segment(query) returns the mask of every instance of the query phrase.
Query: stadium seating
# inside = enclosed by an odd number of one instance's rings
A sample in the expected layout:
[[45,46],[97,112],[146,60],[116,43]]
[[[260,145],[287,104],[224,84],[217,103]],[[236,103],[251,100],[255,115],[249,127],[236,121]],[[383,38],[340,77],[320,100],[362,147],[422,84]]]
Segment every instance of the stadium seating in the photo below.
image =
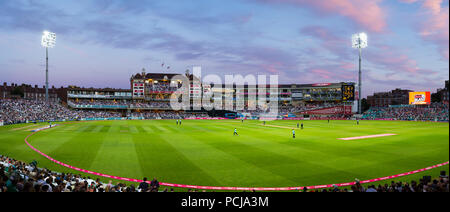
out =
[[[0,99],[0,120],[2,120],[5,125],[23,123],[37,121],[51,121],[74,120],[100,118],[113,118],[122,117],[121,113],[110,110],[106,111],[100,110],[89,110],[89,107],[82,110],[76,109],[72,110],[58,103],[48,103],[39,101],[35,101],[18,99],[10,100]],[[127,113],[127,117],[138,117],[150,119],[173,119],[196,118],[206,118],[209,116],[205,113],[189,114],[182,112],[169,111],[159,112],[149,112],[133,113]],[[161,103],[155,102],[146,104],[142,103],[128,103],[137,107],[138,108],[159,107],[169,108],[168,103]],[[80,103],[91,106],[97,104],[107,104],[111,106],[113,101],[106,102],[106,101],[83,101]],[[122,103],[117,103],[117,105],[124,104]]]
[[[149,110],[141,112],[129,112],[125,115],[129,118],[162,119],[209,118],[205,113],[188,114],[184,112],[180,112],[170,111],[170,103],[166,102],[146,102],[146,103],[127,101],[99,100],[89,101],[84,100],[76,102],[68,102],[72,104],[79,106],[74,109],[70,109],[58,103],[49,103],[37,101],[18,99],[0,99],[0,119],[5,125],[38,121],[74,120],[100,118],[115,118],[122,117],[124,114],[114,111],[114,107],[109,110],[95,110],[95,105],[101,105],[108,107],[123,106],[127,108],[142,109],[167,109],[163,112],[157,112]],[[449,108],[448,104],[434,103],[428,106],[402,106],[380,107],[373,107],[363,114],[363,119],[370,120],[407,120],[412,121],[416,120],[423,121],[449,121]],[[302,106],[286,106],[279,108],[279,114],[288,114],[330,107],[340,106],[337,104],[310,104]],[[267,110],[258,107],[251,111],[246,108],[236,112],[247,113],[251,113],[254,117]],[[332,116],[326,116],[327,119],[340,118],[345,118],[340,114]],[[312,115],[312,119],[321,119]]]
[[120,113],[115,112],[79,110],[71,110],[58,103],[48,103],[39,101],[25,100],[20,99],[10,100],[6,100],[2,99],[0,102],[0,120],[3,120],[4,124],[11,124],[24,123],[34,121],[43,121],[66,120],[74,120],[82,118],[91,118],[100,117],[104,118],[113,117],[121,117]]
[[[133,184],[128,185],[121,183],[113,184],[111,180],[107,183],[101,182],[99,178],[95,180],[88,177],[84,177],[78,174],[53,172],[47,169],[38,168],[37,162],[26,163],[19,161],[0,155],[0,192],[160,192],[160,187],[159,182],[155,179],[148,184],[141,184],[137,186]],[[350,188],[344,188],[334,187],[326,189],[312,190],[308,191],[307,188],[299,192],[449,192],[449,185],[448,176],[440,176],[439,178],[431,181],[426,181],[420,178],[419,182],[413,181],[409,183],[400,181],[396,182],[392,181],[390,184],[370,185],[361,185],[357,180],[355,185]],[[170,188],[166,188],[161,192],[168,192]],[[196,192],[197,190],[189,189],[188,192]],[[174,191],[172,188],[170,191]]]
[[424,121],[449,121],[449,106],[446,104],[438,103],[434,103],[426,107],[422,105],[418,106],[402,105],[398,106],[382,107],[373,107],[363,114],[363,119],[374,120],[381,119],[396,120],[415,121],[413,120]]

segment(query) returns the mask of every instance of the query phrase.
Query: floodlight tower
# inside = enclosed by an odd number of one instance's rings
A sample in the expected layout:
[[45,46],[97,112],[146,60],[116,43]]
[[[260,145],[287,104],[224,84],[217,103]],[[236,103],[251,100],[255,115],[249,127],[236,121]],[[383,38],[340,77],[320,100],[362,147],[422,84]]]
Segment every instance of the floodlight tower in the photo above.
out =
[[361,69],[362,57],[362,49],[367,47],[368,45],[367,33],[359,33],[358,34],[354,34],[352,37],[352,47],[359,50],[359,78],[358,87],[359,91],[358,96],[358,114],[362,114],[361,100],[362,100],[362,75]]
[[48,89],[49,85],[48,84],[48,48],[52,48],[55,46],[56,42],[56,34],[48,31],[44,31],[42,36],[41,45],[46,48],[46,93],[45,98],[48,103],[49,98]]

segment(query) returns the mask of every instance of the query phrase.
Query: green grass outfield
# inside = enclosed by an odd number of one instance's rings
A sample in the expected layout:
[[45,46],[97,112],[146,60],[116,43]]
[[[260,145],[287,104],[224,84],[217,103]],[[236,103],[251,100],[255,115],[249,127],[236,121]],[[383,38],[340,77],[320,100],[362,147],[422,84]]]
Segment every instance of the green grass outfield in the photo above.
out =
[[[449,123],[385,121],[362,121],[358,127],[355,121],[333,121],[329,124],[325,121],[304,121],[305,130],[296,129],[297,138],[293,140],[291,132],[299,121],[268,121],[265,127],[260,121],[220,120],[184,120],[182,126],[177,126],[174,120],[144,120],[142,121],[109,121],[60,123],[60,126],[40,132],[30,137],[29,141],[33,146],[57,160],[84,169],[116,176],[141,179],[145,176],[149,178],[157,177],[160,182],[208,186],[261,187],[280,187],[317,185],[350,182],[357,178],[361,180],[383,177],[423,168],[449,160]],[[0,155],[5,155],[28,162],[35,159],[39,162],[39,166],[62,172],[76,172],[55,164],[31,150],[23,141],[37,125],[28,124],[0,127]],[[379,134],[392,133],[398,135],[349,141],[337,140],[341,138]],[[440,170],[449,170],[448,165],[437,169],[407,177],[403,179],[417,179],[426,174],[438,174]],[[233,136],[234,127],[238,129],[239,136]]]

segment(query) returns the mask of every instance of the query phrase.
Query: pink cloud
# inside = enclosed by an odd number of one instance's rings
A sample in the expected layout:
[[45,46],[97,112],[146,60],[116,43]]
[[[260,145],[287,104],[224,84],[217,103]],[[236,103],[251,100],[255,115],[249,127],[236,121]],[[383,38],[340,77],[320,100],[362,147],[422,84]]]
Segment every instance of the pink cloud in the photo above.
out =
[[430,41],[438,45],[439,50],[443,58],[449,59],[449,7],[437,9],[430,5],[431,16],[429,20],[425,23],[422,26],[420,34],[424,40]]
[[245,24],[251,21],[253,17],[253,15],[251,12],[250,14],[239,16],[234,18],[235,21],[241,24]]
[[400,53],[395,50],[396,49],[391,47],[389,51],[382,50],[375,53],[368,53],[368,57],[366,57],[371,63],[379,66],[386,70],[393,72],[400,73],[405,72],[411,74],[417,75],[424,74],[418,66],[416,61],[405,54]]
[[441,5],[443,1],[444,0],[425,0],[424,5],[423,3],[423,7],[427,8],[428,9],[434,14],[439,14],[441,10]]
[[354,63],[347,62],[343,62],[339,67],[342,69],[349,70],[356,70],[357,67],[356,66]]
[[338,36],[334,33],[328,29],[320,26],[310,26],[300,29],[300,33],[307,35],[315,39],[317,39],[321,41],[321,46],[337,56],[343,59],[348,59],[349,56],[348,53],[351,48],[348,48],[349,44],[349,40]]
[[400,2],[407,3],[414,3],[418,1],[419,0],[399,0]]
[[257,1],[269,3],[283,3],[292,4],[300,6],[305,6],[313,8],[323,13],[334,13],[348,18],[368,30],[374,32],[383,32],[386,27],[386,13],[378,4],[383,0],[255,0]]
[[279,62],[274,62],[270,64],[262,64],[261,66],[262,70],[264,70],[271,74],[279,74],[281,73],[279,69],[280,65],[281,66],[283,65]]
[[327,70],[318,69],[314,69],[312,70],[311,71],[311,72],[324,79],[330,79],[333,74],[333,73]]
[[357,72],[353,69],[347,69],[342,67],[331,65],[326,65],[324,66],[316,67],[309,69],[304,72],[300,73],[304,83],[314,83],[331,82],[352,81],[356,81],[357,76]]
[[423,20],[422,20],[418,30],[421,37],[425,40],[433,43],[437,45],[440,53],[444,59],[449,60],[449,7],[443,7],[443,0],[401,0],[402,2],[409,3],[422,2],[423,14]]
[[[423,76],[424,74],[431,73],[420,68],[416,60],[397,48],[387,44],[383,44],[379,45],[377,44],[363,52],[364,63],[368,62],[386,73],[392,73],[415,76]],[[321,43],[322,47],[328,50],[333,54],[338,57],[338,64],[333,69],[329,69],[328,67],[313,71],[313,73],[322,74],[321,76],[325,74],[323,70],[331,70],[335,72],[339,70],[343,72],[353,70],[357,70],[357,63],[354,59],[355,52],[351,53],[352,49],[348,47],[348,38],[347,40],[330,31],[326,28],[318,26],[309,26],[301,29],[301,33],[318,39]],[[332,74],[333,77],[341,78],[345,75],[336,75]],[[363,68],[366,68],[365,64]]]

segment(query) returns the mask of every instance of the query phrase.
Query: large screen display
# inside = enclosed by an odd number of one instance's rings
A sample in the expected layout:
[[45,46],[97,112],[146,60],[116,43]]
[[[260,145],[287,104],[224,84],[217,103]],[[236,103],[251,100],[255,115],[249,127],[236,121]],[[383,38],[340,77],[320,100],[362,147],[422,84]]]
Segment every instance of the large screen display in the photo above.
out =
[[355,99],[355,86],[351,84],[344,84],[342,87],[342,100],[345,101],[354,101]]
[[427,105],[431,104],[431,93],[429,92],[410,92],[409,95],[409,104],[412,105]]

